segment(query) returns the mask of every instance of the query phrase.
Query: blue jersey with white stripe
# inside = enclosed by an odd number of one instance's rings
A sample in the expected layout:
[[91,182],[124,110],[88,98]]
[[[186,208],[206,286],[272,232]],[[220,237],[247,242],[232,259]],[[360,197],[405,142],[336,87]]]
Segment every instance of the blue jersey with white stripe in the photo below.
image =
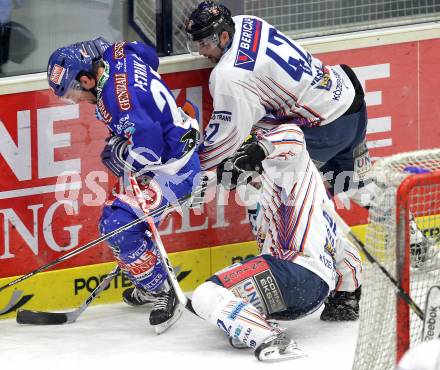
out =
[[164,163],[177,162],[177,168],[173,168],[175,173],[186,164],[188,160],[176,162],[191,151],[184,137],[194,125],[194,120],[183,120],[172,94],[157,72],[159,61],[154,49],[140,42],[117,42],[107,49],[102,58],[105,65],[105,71],[97,83],[98,98],[96,111],[98,118],[105,122],[112,134],[129,139],[129,152],[134,161],[133,165],[138,171],[146,166],[159,167]]

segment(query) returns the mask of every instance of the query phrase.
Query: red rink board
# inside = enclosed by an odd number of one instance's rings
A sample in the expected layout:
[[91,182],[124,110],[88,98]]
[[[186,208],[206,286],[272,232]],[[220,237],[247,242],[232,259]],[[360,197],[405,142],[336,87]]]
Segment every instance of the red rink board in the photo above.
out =
[[[106,172],[98,159],[107,131],[104,124],[96,120],[93,107],[89,105],[63,106],[48,90],[7,95],[0,95],[0,250],[0,277],[18,275],[34,269],[58,257],[64,252],[82,245],[98,237],[97,225],[101,209],[100,198],[114,180],[111,175],[97,180],[97,171]],[[381,157],[400,152],[439,146],[440,130],[437,120],[440,115],[440,107],[437,89],[440,84],[440,72],[437,66],[440,39],[421,41],[335,52],[318,55],[325,64],[345,63],[353,67],[365,83],[369,120],[369,132],[367,137],[373,157]],[[173,215],[166,219],[161,228],[168,251],[172,252],[250,240],[251,236],[243,207],[232,205],[216,208],[212,202],[203,215]],[[208,87],[209,69],[166,74],[163,78],[177,96],[180,105],[187,97],[199,94],[203,103],[203,122],[207,123],[212,108]],[[80,187],[74,209],[57,202],[53,187],[62,168],[78,169],[81,177],[73,180]],[[108,261],[114,259],[106,247],[100,245],[56,267],[63,268]],[[351,212],[343,212],[345,219],[352,225],[366,223],[366,212],[353,207]]]

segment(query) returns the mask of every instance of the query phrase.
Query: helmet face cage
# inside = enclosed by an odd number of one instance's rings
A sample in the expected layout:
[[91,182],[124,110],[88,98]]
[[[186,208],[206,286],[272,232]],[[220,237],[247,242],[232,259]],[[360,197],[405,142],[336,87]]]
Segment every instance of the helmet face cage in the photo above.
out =
[[189,38],[187,40],[187,48],[188,50],[191,54],[196,56],[200,54],[200,50],[205,49],[205,50],[214,48],[219,47],[220,41],[219,36],[216,32],[214,34],[196,41],[194,41]]
[[81,87],[81,83],[75,79],[74,79],[64,91],[64,92],[63,96],[60,96],[61,100],[67,103],[74,104],[75,104],[80,100],[81,94],[81,93],[86,90]]

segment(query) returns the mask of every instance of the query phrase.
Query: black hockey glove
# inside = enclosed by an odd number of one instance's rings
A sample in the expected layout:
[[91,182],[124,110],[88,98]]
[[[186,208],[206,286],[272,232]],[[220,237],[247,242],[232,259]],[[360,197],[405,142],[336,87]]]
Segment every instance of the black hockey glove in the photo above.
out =
[[185,147],[183,150],[184,154],[188,153],[189,152],[195,147],[197,147],[200,141],[200,135],[199,131],[195,128],[190,128],[189,131],[182,136],[180,141],[186,143]]
[[217,168],[217,182],[226,188],[231,190],[240,184],[246,184],[252,181],[252,179],[263,172],[262,162],[269,154],[264,146],[257,141],[252,141],[254,142],[244,144],[234,155],[221,162]]
[[118,177],[122,177],[124,175],[124,171],[130,172],[134,172],[135,168],[128,162],[126,160],[128,153],[128,147],[127,139],[116,136],[111,136],[110,138],[106,139],[107,143],[101,153],[101,160],[104,165],[114,174]]

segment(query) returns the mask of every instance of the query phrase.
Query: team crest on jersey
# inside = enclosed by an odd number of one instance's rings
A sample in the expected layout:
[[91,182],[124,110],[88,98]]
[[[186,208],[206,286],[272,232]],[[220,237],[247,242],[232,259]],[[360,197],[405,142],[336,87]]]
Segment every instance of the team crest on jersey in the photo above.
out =
[[149,176],[144,176],[140,179],[138,179],[140,189],[144,197],[148,210],[153,210],[161,204],[163,197],[162,191],[159,184]]
[[235,66],[239,66],[242,64],[250,63],[255,62],[255,60],[242,50],[238,50],[236,59],[235,64]]
[[313,87],[314,85],[316,89],[322,89],[327,91],[331,91],[330,90],[332,86],[332,82],[330,72],[330,68],[326,66],[322,66],[322,68],[319,68],[315,67],[316,69],[317,74],[311,84]]
[[[126,114],[126,115],[120,118],[118,122],[115,126],[116,131],[119,135],[120,134],[130,131],[128,129],[134,126],[134,123],[130,121],[130,117],[129,114]],[[132,135],[133,132],[130,132],[130,138]]]
[[125,73],[126,71],[125,59],[123,63],[121,60],[120,60],[116,63],[115,68],[119,71],[121,71],[122,68]]
[[236,67],[248,70],[253,71],[258,53],[261,37],[262,22],[256,19],[252,18],[244,18],[243,21],[239,39],[239,45],[234,65]]
[[327,236],[324,245],[324,250],[332,259],[333,261],[335,258],[335,254],[336,254],[333,244],[332,246],[331,238],[330,240]]

